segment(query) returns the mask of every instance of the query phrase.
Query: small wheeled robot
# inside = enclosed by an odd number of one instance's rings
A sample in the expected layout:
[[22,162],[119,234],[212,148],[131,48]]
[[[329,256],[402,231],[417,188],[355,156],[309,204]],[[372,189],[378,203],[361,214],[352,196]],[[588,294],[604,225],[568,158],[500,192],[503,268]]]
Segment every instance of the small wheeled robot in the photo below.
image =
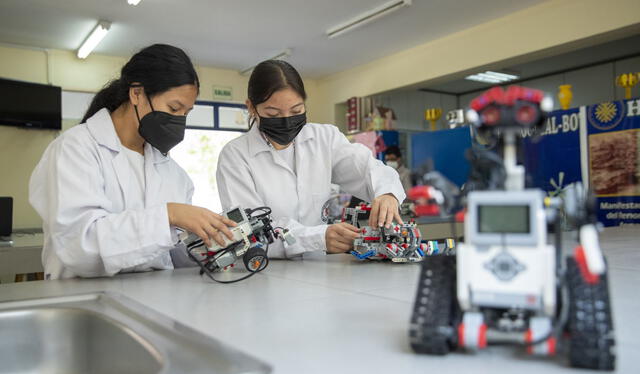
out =
[[[410,327],[410,343],[415,352],[442,355],[454,349],[480,350],[492,344],[514,344],[522,346],[531,354],[552,355],[566,343],[570,366],[602,370],[613,370],[615,365],[615,342],[609,294],[607,265],[599,246],[594,199],[579,183],[568,189],[562,197],[547,197],[541,189],[525,189],[524,168],[516,162],[517,137],[531,129],[540,129],[553,105],[550,99],[540,91],[514,86],[505,91],[497,86],[472,101],[467,117],[480,132],[496,138],[502,149],[502,156],[489,150],[473,155],[469,184],[476,187],[465,195],[465,241],[457,246],[455,256],[435,256],[423,262]],[[566,217],[577,231],[575,252],[564,259],[561,217]],[[554,227],[554,241],[548,241],[548,227]]]
[[345,208],[341,220],[361,229],[361,236],[354,240],[354,247],[350,254],[361,260],[369,259],[374,260],[381,260],[388,259],[394,262],[420,262],[427,256],[443,253],[447,253],[453,250],[455,246],[453,239],[447,239],[441,249],[436,241],[430,241],[424,244],[421,239],[422,235],[414,220],[401,224],[393,224],[389,228],[383,227],[375,228],[360,225],[360,221],[370,213],[372,207],[368,204],[363,203],[355,207]]
[[[220,283],[231,283],[246,279],[263,270],[267,267],[269,260],[267,255],[269,244],[280,238],[290,245],[296,241],[286,228],[272,228],[271,209],[267,207],[261,207],[253,209],[243,209],[239,207],[235,207],[224,213],[224,216],[237,223],[237,227],[229,228],[233,235],[233,240],[222,234],[225,243],[223,247],[214,241],[212,247],[206,247],[205,243],[195,234],[185,232],[182,241],[186,245],[188,256],[200,266],[200,275],[205,274],[211,279]],[[227,281],[216,279],[213,273],[233,268],[238,261],[242,261],[249,274],[237,279]]]

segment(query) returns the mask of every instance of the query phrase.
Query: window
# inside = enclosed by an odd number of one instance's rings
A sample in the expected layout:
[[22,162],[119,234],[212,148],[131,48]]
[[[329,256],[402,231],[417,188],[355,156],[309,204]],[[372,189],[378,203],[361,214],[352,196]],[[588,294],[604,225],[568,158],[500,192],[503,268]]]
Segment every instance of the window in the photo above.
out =
[[171,151],[171,156],[188,174],[194,183],[195,189],[192,201],[194,205],[201,206],[218,213],[222,210],[217,187],[216,173],[219,154],[224,146],[230,141],[242,135],[244,132],[232,131],[223,131],[192,129],[186,129],[184,140]]

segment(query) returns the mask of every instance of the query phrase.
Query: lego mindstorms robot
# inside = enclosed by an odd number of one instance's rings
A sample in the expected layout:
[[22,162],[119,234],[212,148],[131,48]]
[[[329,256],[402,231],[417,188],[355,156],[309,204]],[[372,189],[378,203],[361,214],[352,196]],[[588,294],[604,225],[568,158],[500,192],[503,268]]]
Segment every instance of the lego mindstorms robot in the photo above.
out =
[[[563,197],[547,197],[540,189],[524,189],[524,168],[516,162],[517,138],[523,131],[541,127],[553,103],[540,91],[517,87],[506,90],[496,87],[472,101],[468,116],[479,131],[496,138],[502,149],[502,157],[491,151],[484,151],[473,155],[471,177],[467,185],[475,186],[466,194],[465,240],[456,247],[456,256],[435,256],[423,262],[410,327],[410,344],[415,352],[431,354],[445,354],[459,347],[469,350],[479,350],[491,344],[515,344],[525,347],[530,354],[553,355],[559,347],[567,348],[570,366],[613,371],[615,364],[615,343],[609,295],[607,266],[599,245],[594,201],[579,183],[567,189]],[[573,255],[565,257],[562,251],[561,215],[577,229],[577,244]],[[549,245],[548,228],[552,224],[555,228],[555,240]]]
[[371,209],[370,204],[362,203],[354,207],[342,207],[336,210],[341,211],[339,218],[331,216],[330,211],[337,208],[331,206],[335,199],[340,199],[339,195],[325,203],[322,218],[325,223],[346,222],[361,229],[359,238],[354,240],[354,248],[350,253],[359,260],[390,260],[397,263],[406,262],[420,262],[427,256],[443,253],[449,253],[454,250],[455,244],[454,239],[446,239],[442,247],[435,241],[423,242],[421,233],[414,220],[412,219],[405,223],[395,223],[388,228],[383,226],[376,228],[360,224],[361,220],[368,219]]
[[[200,266],[200,275],[205,274],[211,279],[220,283],[234,283],[248,278],[265,269],[268,265],[269,260],[267,255],[269,245],[279,238],[292,245],[295,240],[288,230],[280,227],[272,228],[271,209],[267,207],[261,207],[253,209],[243,209],[237,206],[224,213],[224,216],[237,223],[237,227],[229,228],[234,237],[232,240],[222,234],[225,243],[224,247],[214,241],[211,247],[206,247],[205,243],[195,234],[185,232],[182,241],[187,249],[188,256]],[[214,274],[234,267],[238,261],[242,261],[249,274],[234,280],[221,280],[216,278]]]

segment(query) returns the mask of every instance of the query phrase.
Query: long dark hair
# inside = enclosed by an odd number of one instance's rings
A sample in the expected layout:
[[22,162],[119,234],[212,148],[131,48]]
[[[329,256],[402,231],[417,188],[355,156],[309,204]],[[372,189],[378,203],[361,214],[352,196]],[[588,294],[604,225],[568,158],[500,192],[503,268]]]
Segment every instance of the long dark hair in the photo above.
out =
[[129,100],[129,90],[133,82],[143,85],[146,95],[150,98],[156,94],[164,92],[172,88],[188,84],[193,84],[199,89],[200,83],[194,67],[190,59],[182,49],[167,44],[154,44],[139,51],[123,66],[120,78],[110,82],[96,94],[91,103],[81,122],[83,123],[101,109],[106,107],[111,113],[121,105]]
[[[258,64],[254,69],[250,77],[248,84],[248,98],[254,107],[268,100],[275,92],[285,88],[291,88],[305,100],[307,97],[302,78],[293,66],[286,62],[281,60],[267,60]],[[253,124],[255,119],[251,119]]]

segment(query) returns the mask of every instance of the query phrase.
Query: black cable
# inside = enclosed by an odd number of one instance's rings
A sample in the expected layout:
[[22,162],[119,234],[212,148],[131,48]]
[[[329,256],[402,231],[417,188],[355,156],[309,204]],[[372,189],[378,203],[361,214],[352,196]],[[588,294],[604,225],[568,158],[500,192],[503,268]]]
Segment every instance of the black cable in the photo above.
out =
[[[266,217],[270,215],[272,211],[270,207],[265,206],[261,206],[263,207],[259,207],[252,209],[248,209],[247,212],[248,216],[252,218],[256,218],[260,219]],[[254,216],[253,213],[257,212],[258,211],[262,211],[263,213],[259,215]]]
[[193,242],[188,245],[187,244],[187,249],[200,247],[200,246],[204,245],[204,243],[202,239],[200,239]]
[[207,275],[213,280],[219,283],[227,284],[234,283],[247,279],[262,271],[267,267],[269,263],[269,259],[267,254],[269,248],[269,244],[266,245],[265,254],[265,260],[263,263],[260,268],[254,271],[250,271],[250,273],[240,278],[228,281],[224,281],[220,280],[214,278],[211,272],[207,272]]
[[216,282],[220,283],[225,284],[235,283],[249,278],[260,272],[265,269],[268,265],[269,261],[267,256],[265,259],[264,266],[257,270],[248,274],[247,275],[240,278],[228,281],[218,280],[213,277],[211,272],[206,272],[206,273],[208,277]]
[[[204,274],[208,276],[212,280],[218,283],[228,284],[238,282],[249,278],[257,273],[261,272],[268,266],[269,262],[268,256],[265,255],[265,259],[264,266],[261,266],[258,270],[251,272],[247,275],[240,278],[228,281],[219,280],[214,277],[212,272],[199,260],[192,254],[191,250],[187,250],[189,257],[197,263],[201,269],[200,275]],[[219,256],[230,250],[230,248],[226,248],[218,252],[215,256]],[[268,244],[265,253],[268,252]]]
[[248,209],[250,213],[251,214],[256,211],[265,211],[269,213],[272,211],[270,207],[266,206],[262,206],[251,209]]
[[[268,241],[266,244],[264,261],[257,270],[253,271],[246,269],[251,273],[237,279],[226,281],[214,278],[213,272],[206,266],[217,258],[236,247],[232,245],[215,253],[215,257],[206,255],[204,260],[200,260],[191,252],[195,249],[205,244],[201,238],[187,245],[187,254],[200,268],[200,275],[204,274],[212,280],[216,282],[225,284],[234,283],[247,279],[262,271],[267,268],[269,261],[268,255],[269,245]],[[250,218],[259,219],[263,219],[269,216],[272,212],[271,208],[265,206],[244,210]],[[255,212],[263,212],[257,215],[254,215]],[[277,227],[284,231],[285,229],[281,227]]]
[[240,278],[227,281],[220,280],[215,278],[212,273],[207,267],[202,264],[202,262],[197,260],[194,255],[189,252],[189,257],[197,263],[200,267],[200,275],[204,274],[208,277],[213,281],[219,283],[224,283],[224,284],[240,282],[241,281],[247,279],[264,270],[269,264],[269,258],[265,256],[264,266],[261,266],[258,270],[250,272],[250,273]]

